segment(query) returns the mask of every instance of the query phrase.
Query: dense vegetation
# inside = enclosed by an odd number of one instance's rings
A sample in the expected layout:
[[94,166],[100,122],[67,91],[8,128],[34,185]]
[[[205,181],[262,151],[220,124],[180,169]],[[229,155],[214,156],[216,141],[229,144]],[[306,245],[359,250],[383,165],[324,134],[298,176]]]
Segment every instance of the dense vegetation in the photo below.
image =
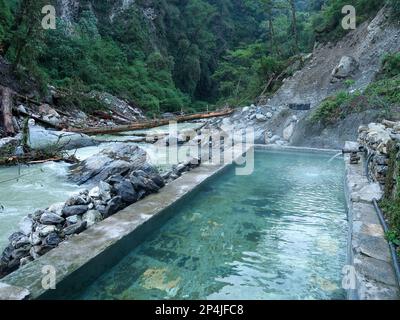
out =
[[[390,225],[390,230],[387,235],[388,240],[393,242],[397,246],[399,257],[400,255],[400,162],[397,157],[399,151],[393,143],[391,149],[389,163],[389,167],[387,175],[385,186],[385,193],[384,198],[381,202],[381,205]],[[395,181],[393,181],[393,177],[395,177]]]
[[[44,93],[49,83],[72,93],[94,90],[107,91],[130,101],[151,113],[170,111],[204,109],[207,105],[242,104],[250,102],[262,92],[266,82],[273,76],[281,73],[289,64],[291,57],[311,51],[317,37],[318,41],[337,40],[345,31],[339,26],[343,15],[340,9],[349,1],[341,0],[172,0],[136,1],[128,10],[119,10],[123,1],[105,1],[79,0],[79,10],[67,19],[58,19],[56,30],[43,30],[40,23],[43,16],[40,9],[50,1],[38,0],[0,0],[0,44],[7,59],[14,63],[16,71],[28,72],[40,80]],[[383,4],[380,0],[356,0],[351,2],[358,9],[357,13],[361,20],[366,19],[379,9]],[[81,100],[82,94],[71,98],[72,103],[90,109],[90,102]],[[67,1],[53,0],[57,8]],[[398,1],[388,0],[396,6]],[[272,91],[277,87],[271,86],[268,91]]]

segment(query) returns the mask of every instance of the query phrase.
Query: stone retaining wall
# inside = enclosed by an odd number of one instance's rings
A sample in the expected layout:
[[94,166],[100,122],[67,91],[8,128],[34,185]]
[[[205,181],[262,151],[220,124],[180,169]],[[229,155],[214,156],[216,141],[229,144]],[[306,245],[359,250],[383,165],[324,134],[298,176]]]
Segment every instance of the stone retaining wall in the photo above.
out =
[[[370,172],[373,180],[379,183],[383,188],[385,184],[387,175],[390,153],[393,147],[400,146],[400,122],[393,122],[384,120],[382,123],[371,123],[367,126],[360,126],[359,131],[358,143],[368,151],[368,154],[373,154],[369,167]],[[400,152],[396,157],[400,160]]]
[[[347,276],[349,281],[348,294],[348,299],[373,300],[390,300],[399,299],[399,288],[393,265],[388,243],[385,238],[384,232],[372,202],[374,198],[378,200],[382,197],[383,193],[379,184],[375,182],[369,182],[365,174],[364,165],[365,158],[360,163],[354,164],[350,164],[350,155],[346,153],[345,158],[346,175],[345,184],[347,194],[348,216],[349,224],[348,263],[350,267]],[[346,148],[350,148],[355,143],[346,143]]]

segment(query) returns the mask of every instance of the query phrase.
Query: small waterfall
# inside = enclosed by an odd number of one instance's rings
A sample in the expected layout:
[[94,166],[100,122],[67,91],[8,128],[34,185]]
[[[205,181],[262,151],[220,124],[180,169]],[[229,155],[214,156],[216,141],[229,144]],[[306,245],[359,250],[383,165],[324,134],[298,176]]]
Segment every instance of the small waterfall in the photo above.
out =
[[342,152],[340,152],[338,153],[328,160],[328,163],[330,163],[341,155],[342,155]]

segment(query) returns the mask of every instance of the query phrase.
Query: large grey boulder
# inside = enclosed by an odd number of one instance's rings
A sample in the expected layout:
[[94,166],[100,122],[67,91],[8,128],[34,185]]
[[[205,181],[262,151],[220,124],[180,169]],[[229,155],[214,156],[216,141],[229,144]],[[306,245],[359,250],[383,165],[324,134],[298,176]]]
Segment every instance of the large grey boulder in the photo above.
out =
[[349,56],[343,56],[340,61],[338,65],[336,66],[332,72],[332,76],[335,78],[345,78],[349,77],[354,74],[354,73],[358,68],[358,64],[357,62],[353,57]]
[[28,143],[31,148],[36,149],[44,149],[49,147],[56,146],[65,150],[78,148],[96,145],[96,143],[93,139],[88,136],[84,134],[69,132],[57,131],[53,131],[47,130],[39,126],[34,125],[29,127],[29,136]]
[[135,145],[129,145],[122,143],[117,143],[88,158],[80,163],[72,167],[69,174],[70,180],[80,185],[86,183],[98,183],[106,180],[113,175],[122,174],[132,170],[139,170],[146,164],[147,156],[144,150]]

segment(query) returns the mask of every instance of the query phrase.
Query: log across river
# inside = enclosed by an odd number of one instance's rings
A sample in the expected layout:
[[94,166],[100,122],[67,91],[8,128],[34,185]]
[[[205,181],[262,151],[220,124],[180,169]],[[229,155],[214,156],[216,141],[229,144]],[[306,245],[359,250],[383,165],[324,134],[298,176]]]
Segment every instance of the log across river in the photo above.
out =
[[112,127],[99,127],[76,129],[78,128],[71,128],[67,131],[82,133],[91,135],[100,134],[110,134],[115,133],[153,128],[165,125],[168,125],[171,121],[175,121],[179,123],[199,119],[203,119],[224,116],[232,114],[234,110],[232,109],[229,109],[222,111],[188,115],[182,116],[172,119],[165,119],[149,121],[138,123],[133,123],[129,125],[118,126]]

